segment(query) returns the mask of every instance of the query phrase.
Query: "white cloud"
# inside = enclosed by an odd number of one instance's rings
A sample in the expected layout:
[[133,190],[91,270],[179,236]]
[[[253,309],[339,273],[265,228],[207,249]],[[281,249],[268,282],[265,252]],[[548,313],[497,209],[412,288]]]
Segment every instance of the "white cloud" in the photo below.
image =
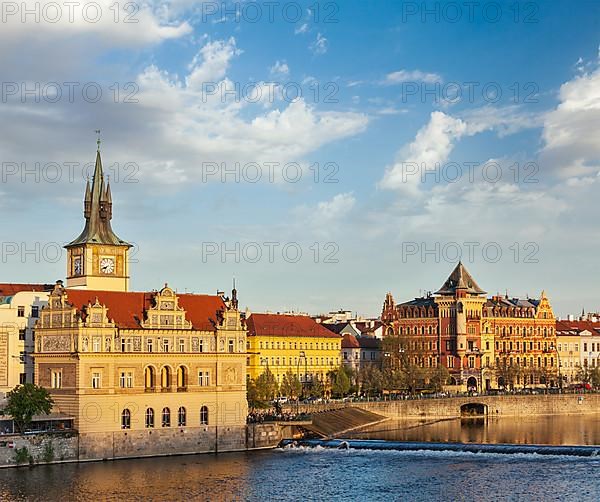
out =
[[201,48],[188,66],[190,72],[186,78],[186,86],[190,88],[202,89],[202,85],[208,83],[214,83],[220,81],[224,78],[231,61],[234,56],[240,55],[242,51],[236,48],[236,41],[232,36],[228,41],[220,40],[210,42]]
[[314,206],[305,205],[298,207],[294,210],[298,226],[305,230],[309,229],[317,234],[330,236],[334,234],[338,231],[343,232],[343,228],[340,227],[343,223],[344,218],[348,216],[355,206],[356,200],[352,192],[337,194],[329,200],[319,202]]
[[326,53],[328,49],[328,40],[320,33],[318,33],[315,41],[309,47],[312,52],[317,55],[321,55]]
[[[398,160],[391,166],[387,168],[383,178],[379,184],[379,188],[403,191],[414,196],[418,194],[421,181],[420,171],[422,164],[428,169],[433,169],[436,164],[440,164],[446,161],[454,146],[455,141],[462,137],[467,131],[467,124],[460,119],[456,119],[440,111],[436,111],[431,114],[429,122],[419,130],[412,142],[401,149]],[[416,173],[412,172],[416,169]]]
[[308,24],[306,23],[304,23],[302,24],[294,30],[294,32],[296,35],[300,34],[304,34],[308,32]]
[[577,76],[561,86],[559,96],[560,102],[556,109],[548,113],[544,118],[544,128],[542,136],[544,144],[541,154],[541,159],[545,165],[550,166],[559,177],[572,177],[587,176],[600,171],[600,144],[597,133],[600,128],[600,67],[596,66],[595,70]]
[[429,73],[418,70],[400,70],[387,74],[384,83],[391,85],[406,82],[417,82],[434,83],[442,81],[442,77],[435,73]]
[[290,72],[289,66],[285,61],[281,62],[278,59],[275,64],[269,69],[271,75],[275,77],[285,77],[289,76]]

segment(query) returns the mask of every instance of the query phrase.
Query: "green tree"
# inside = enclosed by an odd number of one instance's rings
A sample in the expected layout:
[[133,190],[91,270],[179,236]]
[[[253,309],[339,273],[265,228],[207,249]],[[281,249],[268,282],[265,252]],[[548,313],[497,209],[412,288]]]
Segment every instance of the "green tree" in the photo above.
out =
[[325,389],[324,383],[319,379],[318,378],[314,378],[310,386],[310,388],[309,392],[311,396],[317,397],[321,397],[324,395]]
[[260,407],[262,404],[259,399],[255,380],[248,377],[247,380],[247,399],[249,407],[253,408]]
[[11,415],[19,432],[24,432],[28,428],[32,421],[33,416],[37,414],[48,414],[51,412],[53,401],[50,395],[46,389],[27,382],[26,384],[17,386],[7,394],[7,404],[4,410],[5,413]]
[[346,371],[342,365],[338,369],[333,372],[332,377],[332,395],[339,397],[343,397],[347,395],[349,391],[351,386],[351,382],[349,377]]
[[283,377],[280,387],[280,394],[292,398],[297,398],[300,396],[302,389],[302,385],[297,375],[295,375],[289,370]]
[[437,392],[441,392],[444,386],[448,380],[450,376],[448,369],[444,366],[440,364],[436,367],[431,369],[429,373],[429,384],[431,389]]
[[277,394],[278,390],[278,385],[274,375],[267,366],[267,369],[257,378],[255,383],[256,389],[257,401],[264,404],[269,402],[273,400]]
[[369,396],[382,394],[384,386],[384,378],[381,370],[373,365],[367,365],[360,370],[359,375],[361,391]]

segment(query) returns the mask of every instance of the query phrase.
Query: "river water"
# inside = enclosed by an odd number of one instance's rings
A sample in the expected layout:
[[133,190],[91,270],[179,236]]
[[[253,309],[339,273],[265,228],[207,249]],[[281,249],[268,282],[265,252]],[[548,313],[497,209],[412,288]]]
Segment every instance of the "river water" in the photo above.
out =
[[[134,501],[165,500],[234,501],[317,501],[464,500],[559,500],[596,501],[600,499],[600,457],[543,456],[532,454],[509,454],[415,451],[344,450],[298,447],[256,452],[172,457],[4,469],[0,471],[0,500],[71,501],[105,500]],[[458,420],[423,424],[392,421],[374,426],[359,435],[370,439],[557,444],[600,444],[599,417],[539,417],[528,419],[495,419],[483,424]]]

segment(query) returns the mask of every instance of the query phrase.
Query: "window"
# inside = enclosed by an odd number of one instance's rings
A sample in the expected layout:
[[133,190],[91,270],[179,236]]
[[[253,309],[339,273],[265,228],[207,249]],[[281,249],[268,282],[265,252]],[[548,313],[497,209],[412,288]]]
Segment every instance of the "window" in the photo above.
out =
[[145,427],[148,428],[153,428],[154,426],[154,412],[153,408],[148,408],[146,409],[145,418]]
[[209,386],[210,384],[209,372],[204,370],[205,371],[199,371],[198,376],[198,385],[201,386]]
[[124,352],[131,352],[132,350],[132,340],[129,338],[122,338],[121,341],[121,351]]
[[162,427],[170,427],[170,410],[168,407],[164,407],[162,411]]
[[131,427],[131,414],[129,409],[125,409],[122,411],[121,420],[121,428],[124,429],[130,429]]
[[19,383],[22,385],[26,383],[26,373],[20,373],[19,378]]
[[98,337],[94,337],[92,343],[94,353],[95,352],[100,352],[101,350],[101,339]]
[[203,425],[208,425],[209,423],[209,416],[208,409],[206,406],[202,406],[200,412],[200,424]]
[[92,372],[92,387],[93,389],[97,389],[101,388],[101,376],[100,372]]
[[146,341],[147,348],[147,352],[151,353],[152,351],[153,353],[154,345],[154,341],[152,338],[148,338]]
[[19,340],[20,340],[24,341],[26,338],[26,330],[24,329],[20,329],[19,332]]
[[234,351],[234,340],[229,340],[228,343],[228,351],[229,353],[233,353]]
[[20,317],[25,317],[25,307],[23,306],[18,306],[17,311],[17,316]]
[[121,371],[120,374],[120,387],[123,388],[132,388],[133,386],[133,372],[129,371]]
[[[199,341],[199,352],[204,352],[204,342],[201,338]],[[262,346],[261,347],[262,349]]]
[[179,352],[185,352],[185,339],[179,339]]
[[185,426],[186,424],[186,411],[185,407],[180,407],[178,411],[178,426]]
[[62,370],[52,370],[51,373],[51,388],[55,389],[59,389],[62,388]]
[[39,306],[32,306],[31,309],[31,317],[34,318],[39,318]]
[[165,339],[167,338],[163,339],[163,352],[169,352],[170,344],[169,339]]

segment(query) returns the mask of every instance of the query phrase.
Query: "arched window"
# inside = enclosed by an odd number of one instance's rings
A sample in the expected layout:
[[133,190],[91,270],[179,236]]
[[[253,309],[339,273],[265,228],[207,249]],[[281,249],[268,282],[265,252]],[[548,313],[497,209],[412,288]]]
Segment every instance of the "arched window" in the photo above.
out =
[[148,390],[153,390],[155,386],[155,371],[153,367],[151,366],[147,366],[149,367],[146,367],[144,372],[145,378],[145,389]]
[[209,414],[207,406],[202,406],[200,410],[200,424],[203,425],[208,425],[209,421]]
[[164,366],[161,371],[161,386],[163,391],[169,390],[171,386],[171,371],[169,367],[168,366]]
[[145,427],[148,428],[153,428],[154,426],[154,411],[151,407],[146,409],[145,418]]
[[179,366],[177,370],[177,390],[179,391],[183,391],[187,389],[188,381],[188,375],[187,368],[184,366]]
[[186,411],[185,407],[180,407],[178,411],[178,426],[185,426],[186,424]]
[[122,429],[130,429],[131,427],[131,414],[129,409],[125,409],[122,411],[121,418],[121,425]]
[[168,407],[164,407],[162,411],[162,427],[170,427],[171,423],[170,413],[170,409]]

